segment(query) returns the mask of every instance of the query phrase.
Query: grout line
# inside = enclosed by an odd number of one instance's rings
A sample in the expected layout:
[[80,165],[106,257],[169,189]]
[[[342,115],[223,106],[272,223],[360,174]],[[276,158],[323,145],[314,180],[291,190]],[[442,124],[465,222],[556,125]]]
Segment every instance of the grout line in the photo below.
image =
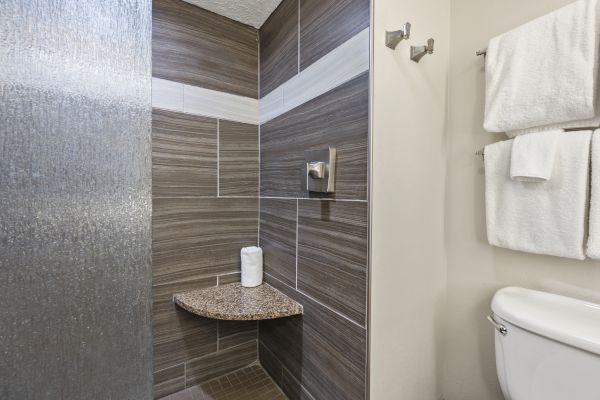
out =
[[299,197],[291,197],[269,196],[261,196],[261,198],[265,199],[269,199],[292,200],[303,200],[324,201],[347,202],[352,202],[367,203],[368,201],[367,200],[355,199],[345,199],[331,198]]
[[259,124],[258,129],[258,183],[257,194],[258,202],[257,200],[258,205],[257,238],[258,246],[260,246],[260,233],[261,211],[261,191],[260,187],[261,183],[261,171],[260,167],[261,159],[261,139],[260,141],[261,133],[261,128]]
[[220,197],[220,119],[217,119],[217,197]]
[[213,199],[217,198],[228,199],[263,199],[286,200],[303,200],[320,201],[345,202],[368,203],[368,200],[352,199],[324,198],[318,198],[314,197],[310,198],[306,197],[291,197],[269,196],[249,196],[229,195],[219,196],[220,197],[214,196],[156,196],[155,198],[159,199],[180,198],[205,199]]
[[298,288],[298,260],[299,248],[298,244],[299,242],[298,238],[299,226],[299,201],[300,200],[296,199],[297,206],[296,213],[296,244],[295,242],[296,250],[296,255],[295,259],[296,263],[296,275],[295,279],[296,291]]
[[256,327],[257,331],[256,340],[256,361],[260,366],[260,348],[259,331],[259,327],[258,325],[259,321],[256,321]]
[[185,369],[185,362],[182,362],[171,366],[159,369],[160,370],[153,371],[153,374],[159,373],[172,368],[176,367],[180,365],[184,365],[184,371]]
[[297,381],[301,388],[301,393],[303,388],[304,389],[303,392],[305,392],[310,398],[307,400],[315,400],[315,398],[302,383],[294,374],[292,374],[290,370],[280,361],[282,368],[282,373],[285,371]]
[[170,108],[160,107],[152,104],[152,109],[161,110],[178,113],[181,114],[190,115],[198,117],[202,117],[211,119],[215,120],[219,119],[227,121],[240,123],[257,126],[259,125],[259,121],[255,122],[251,122],[246,119],[242,119],[224,118],[211,115],[193,112],[177,110]]
[[[264,347],[271,357],[275,358],[275,359],[279,364],[281,367],[280,371],[279,371],[281,375],[280,378],[282,381],[283,375],[284,363],[283,363],[278,355],[265,344]],[[270,374],[265,368],[265,370],[270,377]],[[294,376],[294,375],[290,373],[290,375]],[[262,363],[261,366],[262,368]]]
[[214,199],[218,198],[225,199],[257,199],[257,197],[255,196],[239,196],[227,195],[218,197],[216,196],[197,196],[191,195],[185,196],[181,195],[183,196],[156,196],[153,198],[160,199],[168,199],[175,198],[182,199],[180,198],[199,199]]
[[[259,106],[258,129],[258,182],[257,193],[256,197],[258,198],[257,229],[257,246],[261,247],[260,246],[260,233],[261,211],[261,148],[261,126],[260,109],[261,87],[261,73],[260,44],[260,33],[258,36],[258,73],[257,71],[258,79],[258,90]],[[257,355],[258,353],[258,343],[257,345]],[[258,334],[257,339],[258,341]]]
[[303,290],[298,290],[270,274],[266,273],[264,274],[267,275],[271,278],[279,282],[287,287],[292,290],[294,290],[299,293],[306,297],[312,301],[320,305],[337,315],[366,331],[366,326],[361,325],[348,317],[342,314],[328,306],[302,291]]
[[[214,355],[215,354],[219,352],[213,352],[211,353],[205,354],[199,357],[197,357],[187,360],[186,363],[190,363],[195,361],[204,359]],[[239,347],[247,345],[251,342],[258,340],[256,339],[252,339],[245,342],[224,349],[224,351],[228,351],[232,349],[235,349]]]
[[320,302],[313,297],[307,294],[301,290],[297,290],[298,292],[299,293],[305,296],[315,302],[326,308],[332,312],[345,319],[355,325],[365,330],[366,330],[366,326],[364,326],[355,321],[348,317],[333,309],[329,306],[325,305],[325,304]]
[[238,272],[233,272],[225,273],[217,275],[217,277],[222,276],[227,276],[231,275],[240,274],[239,270]]
[[249,364],[224,374],[208,380],[204,381],[203,381],[199,384],[193,386],[198,386],[207,384],[215,381],[231,374],[233,374],[252,366],[256,364],[256,362],[253,362]]
[[298,0],[298,13],[297,34],[297,65],[298,75],[300,72],[300,46],[301,20],[301,5],[300,0]]

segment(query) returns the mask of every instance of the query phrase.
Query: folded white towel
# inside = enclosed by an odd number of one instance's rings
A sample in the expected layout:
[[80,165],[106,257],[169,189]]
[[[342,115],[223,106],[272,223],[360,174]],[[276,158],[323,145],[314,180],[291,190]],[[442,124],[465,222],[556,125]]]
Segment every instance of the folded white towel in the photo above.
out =
[[518,181],[533,182],[539,182],[549,180],[552,174],[559,135],[564,131],[560,130],[555,130],[518,136],[513,141],[511,151],[510,174],[511,179]]
[[261,247],[252,246],[250,247],[241,248],[241,285],[245,287],[254,287],[260,285],[263,279],[263,255]]
[[542,182],[521,182],[511,180],[509,174],[512,140],[505,141],[486,146],[485,151],[486,200],[486,215],[488,240],[491,245],[538,254],[545,254],[584,260],[584,237],[585,233],[588,186],[589,158],[591,131],[580,131],[560,135],[556,155],[552,179]]
[[591,176],[591,198],[589,214],[589,234],[586,252],[587,256],[593,259],[600,259],[600,130],[596,130],[593,134],[591,156],[591,167],[592,171]]
[[493,132],[505,132],[574,121],[586,120],[598,117],[597,102],[598,39],[599,38],[597,0],[580,0],[534,20],[491,40],[487,48],[486,65],[486,85],[485,130]]

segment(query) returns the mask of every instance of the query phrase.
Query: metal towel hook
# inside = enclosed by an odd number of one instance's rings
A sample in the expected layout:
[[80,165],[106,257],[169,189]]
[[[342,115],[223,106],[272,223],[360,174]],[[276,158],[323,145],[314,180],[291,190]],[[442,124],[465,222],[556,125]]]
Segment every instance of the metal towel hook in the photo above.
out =
[[406,22],[400,30],[394,31],[386,31],[385,43],[387,47],[392,48],[390,49],[395,49],[399,42],[409,39],[410,35],[411,26],[410,22]]
[[426,46],[411,46],[411,50],[410,55],[411,60],[418,63],[425,55],[429,54],[433,54],[434,50],[434,38],[429,38]]

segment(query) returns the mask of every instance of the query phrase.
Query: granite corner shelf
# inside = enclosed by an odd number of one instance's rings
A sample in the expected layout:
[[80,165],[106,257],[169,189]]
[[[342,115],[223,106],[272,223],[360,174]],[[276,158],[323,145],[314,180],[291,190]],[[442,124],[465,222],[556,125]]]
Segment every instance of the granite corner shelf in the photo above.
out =
[[242,287],[240,283],[232,283],[226,285],[211,287],[188,292],[175,294],[172,299],[178,306],[189,312],[203,317],[221,320],[262,320],[286,317],[303,314],[302,306],[266,283],[253,288]]

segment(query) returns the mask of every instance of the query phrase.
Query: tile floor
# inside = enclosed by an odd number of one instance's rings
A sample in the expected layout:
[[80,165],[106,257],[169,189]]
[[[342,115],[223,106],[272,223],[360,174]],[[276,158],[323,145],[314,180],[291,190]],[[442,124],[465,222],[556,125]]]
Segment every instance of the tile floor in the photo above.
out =
[[260,365],[252,365],[201,385],[192,387],[185,390],[168,396],[160,400],[287,400],[287,398]]

